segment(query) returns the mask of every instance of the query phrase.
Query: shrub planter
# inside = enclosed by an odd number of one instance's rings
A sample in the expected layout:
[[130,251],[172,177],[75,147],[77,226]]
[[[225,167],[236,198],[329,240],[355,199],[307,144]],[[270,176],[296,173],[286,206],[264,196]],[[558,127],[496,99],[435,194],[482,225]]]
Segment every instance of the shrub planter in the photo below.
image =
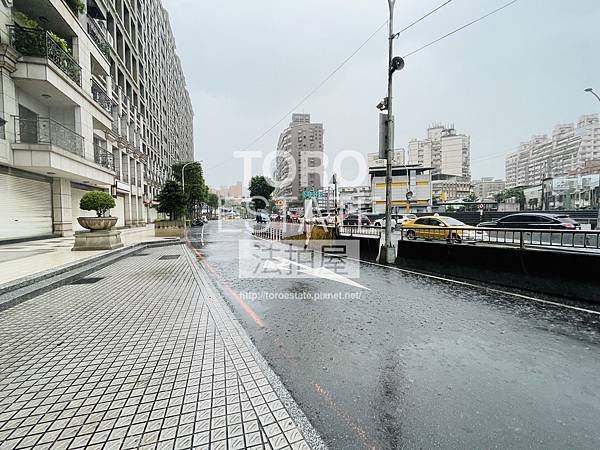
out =
[[168,221],[170,220],[162,220],[154,222],[155,237],[183,237],[184,233],[184,221],[182,220]]
[[79,232],[75,232],[75,243],[71,251],[111,250],[123,247],[119,231],[112,230],[118,219],[110,216],[104,217],[110,209],[115,207],[115,202],[113,197],[109,193],[101,191],[90,191],[83,196],[80,202],[80,209],[88,211],[96,211],[97,217],[78,217],[77,219],[80,225],[91,231]]
[[80,225],[85,228],[92,231],[103,230],[108,230],[112,229],[117,222],[118,218],[116,217],[78,217],[77,219]]

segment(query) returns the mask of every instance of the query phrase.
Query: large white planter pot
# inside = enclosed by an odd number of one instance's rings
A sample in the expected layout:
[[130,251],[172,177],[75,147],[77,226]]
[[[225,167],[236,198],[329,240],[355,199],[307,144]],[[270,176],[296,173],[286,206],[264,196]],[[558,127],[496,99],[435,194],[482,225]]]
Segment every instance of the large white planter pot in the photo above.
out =
[[77,220],[81,226],[92,231],[101,230],[108,230],[112,229],[117,222],[118,218],[116,217],[78,217]]

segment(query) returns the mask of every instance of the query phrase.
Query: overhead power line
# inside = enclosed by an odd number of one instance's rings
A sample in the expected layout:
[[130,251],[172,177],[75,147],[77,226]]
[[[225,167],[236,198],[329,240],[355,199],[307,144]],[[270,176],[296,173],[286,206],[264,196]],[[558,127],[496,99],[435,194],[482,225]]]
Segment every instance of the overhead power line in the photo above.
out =
[[387,20],[373,32],[368,38],[324,79],[310,92],[287,112],[272,126],[246,146],[243,151],[248,149],[268,134],[283,121],[293,112],[303,104],[311,97],[325,84],[340,70],[375,36],[383,27],[387,25]]
[[[409,29],[423,20],[436,12],[451,2],[453,0],[447,0],[446,2],[440,5],[423,16],[413,22],[407,26],[396,33],[394,34],[394,38],[397,37],[403,32]],[[387,21],[383,24],[385,25],[389,22]]]
[[481,21],[490,16],[510,6],[519,0],[513,0],[496,9],[458,28],[418,48],[403,56],[403,59],[413,55],[438,42],[468,27],[476,23]]
[[[255,139],[241,151],[245,151],[261,140],[287,118],[317,92],[340,70],[368,43],[388,24],[388,20],[386,20],[363,42],[345,59],[313,89],[287,112],[276,122],[269,128]],[[423,20],[453,1],[454,0],[446,0],[446,1],[426,14],[422,16],[405,27],[395,34],[395,37],[411,28]],[[214,168],[229,162],[226,161],[210,168]]]

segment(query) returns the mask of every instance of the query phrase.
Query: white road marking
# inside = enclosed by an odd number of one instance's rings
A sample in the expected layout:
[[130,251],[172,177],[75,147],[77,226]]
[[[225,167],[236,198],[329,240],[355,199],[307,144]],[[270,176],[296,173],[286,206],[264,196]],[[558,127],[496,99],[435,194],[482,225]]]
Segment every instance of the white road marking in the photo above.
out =
[[264,265],[265,269],[284,270],[288,271],[292,265],[298,267],[297,271],[309,275],[333,281],[368,290],[370,289],[342,275],[336,273],[324,267],[319,267],[315,268],[302,264],[280,257],[274,256],[272,259],[265,261]]

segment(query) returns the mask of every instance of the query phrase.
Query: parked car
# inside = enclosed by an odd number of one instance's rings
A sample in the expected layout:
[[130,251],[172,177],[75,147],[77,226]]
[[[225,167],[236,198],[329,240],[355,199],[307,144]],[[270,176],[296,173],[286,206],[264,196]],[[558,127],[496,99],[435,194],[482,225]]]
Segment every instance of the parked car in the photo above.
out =
[[256,215],[256,222],[259,223],[267,223],[270,221],[269,217],[266,213],[262,212],[258,212]]
[[200,218],[196,218],[191,221],[191,226],[194,227],[199,226],[203,226],[205,222]]
[[508,215],[496,220],[478,223],[478,227],[495,228],[540,229],[552,229],[573,230],[581,228],[580,224],[565,214],[533,213],[516,213]]
[[314,217],[315,221],[315,223],[322,225],[334,225],[335,223],[335,214],[332,212],[324,211],[319,215]]
[[[416,214],[393,214],[391,217],[391,226],[394,230],[396,227],[408,222],[417,218]],[[385,227],[386,221],[384,215],[381,217],[376,219],[373,224],[374,226],[383,228]]]
[[402,224],[407,239],[414,240],[418,238],[438,240],[450,240],[457,243],[464,241],[476,242],[482,240],[487,240],[487,236],[484,232],[451,217],[435,215],[436,216],[423,216]]
[[344,218],[344,225],[352,225],[371,226],[372,222],[370,218],[365,214],[350,214]]
[[397,214],[393,215],[394,219],[395,219],[397,224],[403,224],[413,220],[417,219],[417,216],[415,214],[407,213],[403,213],[401,214]]
[[[383,217],[378,219],[373,222],[373,226],[383,228],[386,226],[386,221],[385,217]],[[392,217],[391,220],[391,225],[392,229],[395,229],[397,223],[394,217]]]
[[273,221],[278,221],[279,219],[279,215],[274,213],[270,215],[270,220]]

